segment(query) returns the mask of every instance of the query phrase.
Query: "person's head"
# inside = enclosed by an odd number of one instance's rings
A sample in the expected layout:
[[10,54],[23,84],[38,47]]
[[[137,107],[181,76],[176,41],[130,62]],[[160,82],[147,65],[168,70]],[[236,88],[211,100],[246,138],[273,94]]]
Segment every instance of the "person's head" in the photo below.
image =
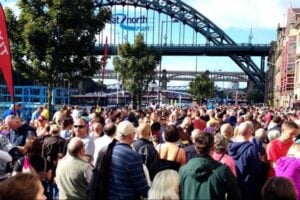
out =
[[85,155],[85,150],[83,141],[78,137],[75,137],[71,139],[67,147],[67,150],[70,155],[74,157],[80,157]]
[[264,141],[268,138],[267,137],[266,131],[262,128],[260,128],[256,130],[255,133],[255,138],[260,141]]
[[0,183],[0,199],[19,200],[19,199],[26,200],[30,200],[34,199],[45,200],[46,198],[44,194],[44,188],[38,176],[36,176],[32,174],[28,174],[24,173],[26,174],[21,174],[14,176],[11,177]]
[[42,151],[42,145],[39,139],[29,139],[31,140],[27,140],[24,146],[23,152],[25,156],[26,155],[30,156],[37,155],[41,155]]
[[296,140],[294,144],[289,148],[287,155],[293,157],[298,158],[296,159],[300,159],[300,139]]
[[297,196],[295,189],[293,185],[289,179],[282,177],[272,177],[268,179],[262,188],[262,199],[265,200],[296,200]]
[[52,124],[51,123],[49,133],[52,135],[56,135],[54,136],[59,135],[60,131],[60,127],[56,124]]
[[45,125],[46,124],[48,120],[46,119],[47,118],[41,115],[38,117],[38,121],[41,126]]
[[252,130],[250,126],[249,127],[249,123],[245,122],[241,123],[238,127],[237,132],[237,136],[239,136],[245,139],[246,140],[248,140],[252,135]]
[[151,133],[151,129],[149,124],[145,123],[141,123],[136,130],[137,134],[137,138],[142,138],[147,139],[149,140]]
[[221,135],[228,139],[232,138],[233,136],[233,128],[230,123],[226,123],[222,125],[221,124],[220,131]]
[[71,117],[67,117],[63,120],[62,125],[62,129],[65,130],[72,127],[74,122],[73,118]]
[[293,121],[284,121],[282,125],[282,133],[280,137],[283,140],[292,140],[298,133],[299,128],[297,124]]
[[245,121],[246,124],[247,122],[250,133],[251,131],[251,135],[255,136],[254,135],[255,129],[253,122],[248,120],[249,121]]
[[164,132],[164,138],[166,142],[177,142],[179,139],[179,135],[178,128],[174,125],[169,125],[165,127]]
[[42,113],[43,109],[44,109],[43,106],[39,106],[37,109],[37,112]]
[[277,124],[281,124],[281,117],[279,115],[275,115],[274,117],[273,115],[272,122]]
[[227,139],[221,135],[220,134],[216,134],[214,137],[214,151],[219,154],[221,154],[226,153],[228,145]]
[[17,116],[13,115],[8,115],[5,119],[5,123],[8,127],[9,128],[15,130],[22,126],[22,121]]
[[273,130],[269,130],[267,134],[269,141],[271,141],[279,137],[280,135],[280,131],[276,129],[271,129]]
[[117,126],[116,135],[116,139],[120,141],[121,143],[132,144],[134,140],[136,130],[132,123],[128,121],[123,121]]
[[195,148],[198,154],[201,155],[210,155],[212,149],[214,144],[214,136],[210,133],[205,132],[198,134],[196,138],[195,139]]
[[105,134],[110,137],[113,137],[115,135],[116,131],[116,125],[115,127],[114,123],[111,122],[106,124],[105,125],[103,129],[104,133]]
[[154,122],[158,122],[159,121],[159,117],[157,113],[156,112],[152,112],[150,116],[151,122],[153,123]]
[[76,119],[73,125],[74,132],[76,136],[82,138],[86,137],[88,133],[88,129],[86,121],[82,118],[77,118],[79,119]]
[[157,173],[153,180],[151,187],[148,193],[148,198],[151,199],[155,199],[159,200],[170,199],[175,200],[179,199],[179,176],[177,172],[173,170],[164,170],[158,173]]
[[92,125],[92,130],[94,134],[94,136],[99,137],[103,135],[103,127],[101,123],[97,122],[93,124]]
[[191,137],[190,135],[192,143],[195,143],[195,138],[196,138],[198,134],[202,133],[203,132],[199,129],[194,129],[191,133]]
[[190,117],[185,117],[181,124],[179,125],[183,128],[188,128],[192,123],[192,121]]

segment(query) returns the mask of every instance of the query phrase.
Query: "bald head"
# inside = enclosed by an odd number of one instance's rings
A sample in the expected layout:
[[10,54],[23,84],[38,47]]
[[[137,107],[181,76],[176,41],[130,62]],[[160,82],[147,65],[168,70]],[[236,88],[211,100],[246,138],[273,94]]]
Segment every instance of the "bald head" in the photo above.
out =
[[248,138],[249,137],[251,136],[251,128],[247,122],[245,122],[241,123],[238,127],[238,131],[237,129],[238,132],[238,135],[244,137]]
[[76,137],[75,137],[71,139],[68,145],[67,150],[68,148],[68,153],[72,156],[77,157],[79,156],[81,151],[84,150],[84,144],[80,138]]
[[230,125],[232,124],[226,123],[222,125],[220,129],[221,135],[225,137],[225,138],[229,138],[233,137],[233,127]]
[[13,115],[8,115],[5,119],[5,124],[10,128],[14,130],[15,130],[22,126],[22,122],[17,116]]

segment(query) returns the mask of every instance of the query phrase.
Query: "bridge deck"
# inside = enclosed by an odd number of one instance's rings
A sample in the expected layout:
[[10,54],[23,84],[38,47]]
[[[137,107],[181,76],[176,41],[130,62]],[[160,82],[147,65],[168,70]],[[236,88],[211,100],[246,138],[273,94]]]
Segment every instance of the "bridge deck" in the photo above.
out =
[[[249,56],[247,55],[256,56],[268,56],[270,48],[270,44],[248,44],[242,43],[244,44],[232,45],[207,45],[201,44],[181,45],[173,44],[175,45],[170,44],[166,45],[148,45],[157,55],[176,56],[194,56],[198,55],[219,56],[228,56],[233,54],[241,56]],[[117,51],[118,45],[109,45],[108,50],[108,55],[117,55],[118,49]],[[94,48],[94,53],[98,55],[102,55],[104,50],[104,45],[101,45]]]

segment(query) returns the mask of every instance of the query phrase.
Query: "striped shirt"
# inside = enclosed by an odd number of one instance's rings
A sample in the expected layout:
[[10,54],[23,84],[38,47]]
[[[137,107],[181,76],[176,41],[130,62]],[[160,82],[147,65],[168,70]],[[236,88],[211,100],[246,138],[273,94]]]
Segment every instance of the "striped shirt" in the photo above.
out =
[[122,199],[138,199],[142,196],[147,197],[147,193],[149,189],[145,176],[142,165],[142,158],[137,152],[133,151],[131,147],[127,144],[122,143],[118,143],[114,148],[112,153],[112,157],[110,169],[108,188],[108,194],[107,199],[119,200]]

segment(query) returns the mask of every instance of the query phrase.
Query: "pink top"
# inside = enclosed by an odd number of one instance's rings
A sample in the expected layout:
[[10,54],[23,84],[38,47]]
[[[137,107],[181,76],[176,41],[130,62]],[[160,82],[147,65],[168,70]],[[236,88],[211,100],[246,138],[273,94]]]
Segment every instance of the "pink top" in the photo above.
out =
[[236,178],[236,172],[235,163],[234,159],[230,156],[226,154],[222,155],[224,154],[219,154],[215,152],[213,152],[212,158],[217,161],[221,162],[223,164],[227,165],[230,169]]

